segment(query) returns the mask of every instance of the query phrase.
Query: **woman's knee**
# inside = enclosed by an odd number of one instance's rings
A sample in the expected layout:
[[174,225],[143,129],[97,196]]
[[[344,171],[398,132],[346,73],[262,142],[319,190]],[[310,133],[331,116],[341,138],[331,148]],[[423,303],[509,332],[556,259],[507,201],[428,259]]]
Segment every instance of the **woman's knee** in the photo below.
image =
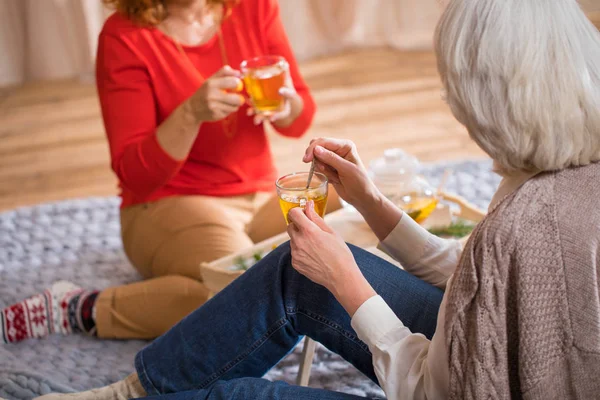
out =
[[290,256],[291,258],[291,252],[290,241],[285,241],[287,242],[283,243],[269,253],[269,255],[273,254],[279,257],[285,257]]
[[[123,234],[123,241],[129,258],[137,270],[146,278],[173,275],[184,275],[198,280],[201,279],[199,268],[200,263],[209,262],[231,254],[253,244],[243,228],[243,224],[228,214],[228,209],[213,199],[202,196],[179,196],[172,198],[166,198],[150,204],[148,208],[134,208],[122,212],[122,218],[128,227],[127,232]],[[135,224],[127,223],[127,217],[135,218]]]
[[249,269],[253,274],[260,273],[265,273],[272,276],[276,270],[284,269],[291,265],[291,251],[289,242],[285,242],[263,256],[262,259],[255,264]]
[[202,281],[200,270],[201,263],[213,261],[232,254],[242,249],[249,247],[252,243],[245,233],[226,226],[205,226],[199,225],[190,227],[169,238],[156,252],[152,260],[152,276],[182,275]]
[[257,282],[273,283],[278,282],[276,286],[286,286],[288,282],[295,279],[299,274],[292,266],[292,260],[289,240],[271,251],[247,271],[244,275],[248,274],[248,278]]

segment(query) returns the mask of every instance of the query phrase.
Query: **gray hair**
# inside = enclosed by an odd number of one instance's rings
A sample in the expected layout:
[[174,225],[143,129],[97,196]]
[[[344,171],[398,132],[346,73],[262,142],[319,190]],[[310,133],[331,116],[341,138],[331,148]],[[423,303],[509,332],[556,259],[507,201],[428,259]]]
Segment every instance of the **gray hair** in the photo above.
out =
[[472,139],[493,158],[503,173],[546,171],[587,164],[600,160],[600,33],[587,18],[576,0],[450,0],[436,30],[435,48],[446,99],[454,115],[467,129]]

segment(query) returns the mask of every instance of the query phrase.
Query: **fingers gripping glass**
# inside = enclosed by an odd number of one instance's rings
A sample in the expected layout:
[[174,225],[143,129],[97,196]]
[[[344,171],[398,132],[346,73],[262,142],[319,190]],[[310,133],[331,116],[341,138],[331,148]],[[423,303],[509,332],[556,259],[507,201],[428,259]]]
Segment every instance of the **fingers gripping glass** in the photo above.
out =
[[328,194],[328,181],[325,175],[315,172],[308,188],[307,187],[308,172],[301,172],[283,176],[277,180],[276,185],[280,205],[286,221],[289,224],[288,214],[291,209],[297,207],[304,208],[309,200],[314,201],[315,211],[322,217],[324,216],[326,209]]
[[283,57],[277,56],[260,56],[242,62],[240,67],[243,77],[244,84],[252,105],[256,113],[265,116],[270,116],[282,110],[284,106],[284,99],[279,91],[284,86],[289,67],[288,63]]

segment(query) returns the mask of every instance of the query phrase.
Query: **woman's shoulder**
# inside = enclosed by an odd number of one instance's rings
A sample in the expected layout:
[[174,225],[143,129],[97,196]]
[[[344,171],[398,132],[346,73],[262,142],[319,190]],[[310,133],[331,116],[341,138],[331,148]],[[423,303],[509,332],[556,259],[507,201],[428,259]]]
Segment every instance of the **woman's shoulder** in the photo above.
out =
[[[589,194],[595,194],[595,198],[600,198],[600,185],[596,185],[600,178],[600,162],[595,162],[584,166],[568,168],[555,173],[556,177],[556,189],[560,192],[582,191]],[[570,193],[564,193],[568,195]],[[558,193],[562,195],[563,193]]]
[[118,12],[113,12],[106,20],[104,24],[100,35],[108,35],[120,37],[121,36],[134,35],[137,33],[147,30],[147,28],[138,25],[125,16]]
[[571,244],[577,243],[577,246],[588,248],[592,246],[596,252],[600,251],[600,163],[597,162],[586,166],[569,168],[556,173],[553,191],[555,206],[561,238]]
[[[502,238],[514,244],[513,249],[517,250],[525,244],[534,244],[533,239],[537,237],[546,241],[558,242],[574,240],[576,235],[580,242],[600,236],[600,186],[597,182],[600,178],[600,162],[585,166],[570,168],[558,171],[541,173],[530,179],[504,200],[488,218],[486,228],[489,236],[497,240]],[[587,232],[582,237],[581,232]]]
[[[600,161],[583,166],[572,167],[556,171],[541,173],[529,180],[517,191],[514,202],[520,205],[529,203],[536,204],[542,204],[553,208],[557,219],[574,224],[579,224],[583,221],[593,221],[600,228],[600,187],[598,183],[600,179]],[[536,212],[528,212],[533,216]],[[526,207],[530,210],[536,207]]]
[[98,49],[99,53],[109,51],[107,52],[118,53],[120,59],[124,59],[129,56],[133,56],[137,60],[144,57],[152,48],[152,43],[156,42],[160,37],[152,27],[141,26],[120,13],[115,12],[106,20],[99,36],[99,45]]
[[547,232],[553,230],[556,225],[553,186],[552,182],[555,177],[551,174],[541,174],[528,180],[517,189],[502,200],[483,220],[477,230],[477,238],[479,245],[488,248],[493,248],[497,251],[504,254],[512,254],[522,248],[522,237],[531,237],[532,232]]

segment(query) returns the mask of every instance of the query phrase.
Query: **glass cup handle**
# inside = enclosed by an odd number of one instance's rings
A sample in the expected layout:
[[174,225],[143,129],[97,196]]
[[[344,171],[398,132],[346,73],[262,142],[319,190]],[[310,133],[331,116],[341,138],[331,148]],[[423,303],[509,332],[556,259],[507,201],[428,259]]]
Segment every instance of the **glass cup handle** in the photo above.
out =
[[300,200],[299,207],[303,209],[305,208],[308,201],[306,198],[301,198],[300,197],[299,202]]

